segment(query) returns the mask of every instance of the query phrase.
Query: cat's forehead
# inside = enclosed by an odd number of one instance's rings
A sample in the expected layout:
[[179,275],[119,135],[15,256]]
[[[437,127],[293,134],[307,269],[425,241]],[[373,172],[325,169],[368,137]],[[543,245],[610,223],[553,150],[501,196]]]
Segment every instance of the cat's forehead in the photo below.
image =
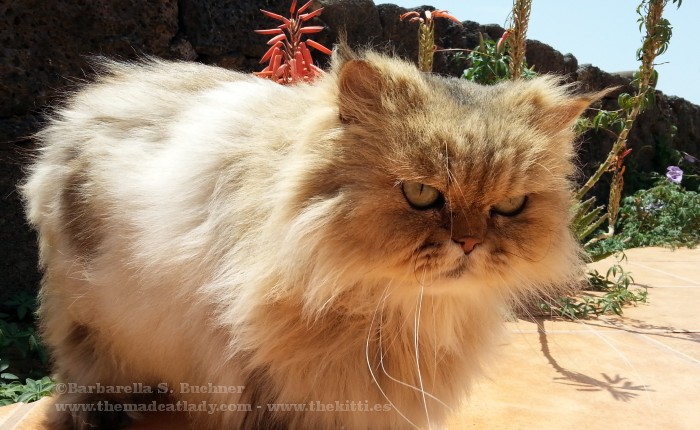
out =
[[464,80],[437,76],[426,76],[427,82],[433,91],[443,98],[447,98],[453,103],[464,106],[475,105],[479,100],[482,92],[478,87],[466,84]]
[[450,77],[431,75],[427,75],[424,77],[433,95],[444,103],[448,103],[469,108],[473,107],[486,108],[496,106],[508,85],[480,85],[467,80]]
[[449,136],[424,136],[419,145],[415,145],[416,151],[408,154],[409,179],[424,181],[442,189],[451,189],[469,200],[476,200],[475,196],[488,199],[490,195],[501,196],[512,194],[523,194],[540,180],[546,180],[539,171],[537,160],[520,145],[494,145],[491,141],[483,140],[477,135],[457,135]]
[[[500,195],[539,186],[550,187],[545,183],[550,175],[558,177],[566,176],[570,167],[565,156],[557,156],[544,137],[524,119],[522,113],[503,99],[503,87],[483,87],[462,80],[445,78],[430,78],[430,83],[434,90],[423,111],[419,113],[420,119],[410,118],[405,125],[407,132],[406,156],[411,158],[407,162],[412,163],[416,177],[425,177],[441,183],[459,186],[461,192],[482,195],[492,192]],[[552,155],[558,162],[552,162]]]
[[488,86],[478,85],[463,79],[436,77],[431,77],[427,79],[432,89],[430,96],[425,98],[425,103],[421,112],[425,117],[424,123],[435,128],[434,132],[446,132],[450,134],[456,150],[460,148],[471,150],[473,145],[482,146],[481,143],[494,150],[499,149],[507,150],[519,145],[528,145],[528,138],[537,132],[530,119],[531,112],[529,106],[516,103],[509,97],[507,85]]

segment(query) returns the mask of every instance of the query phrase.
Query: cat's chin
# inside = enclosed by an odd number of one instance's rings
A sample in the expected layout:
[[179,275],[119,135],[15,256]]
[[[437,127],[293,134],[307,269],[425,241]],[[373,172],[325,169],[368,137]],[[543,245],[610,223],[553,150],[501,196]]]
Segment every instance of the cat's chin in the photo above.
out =
[[467,271],[458,276],[445,276],[436,280],[429,284],[422,285],[422,292],[424,295],[445,296],[460,296],[471,295],[477,292],[481,293],[485,290],[493,289],[493,286],[486,280]]
[[477,270],[473,261],[465,260],[460,262],[455,266],[443,270],[430,276],[426,276],[424,280],[420,281],[417,277],[402,279],[397,283],[402,285],[401,290],[407,292],[411,295],[420,290],[424,295],[467,295],[472,294],[475,290],[492,289],[498,288],[497,281],[476,271]]

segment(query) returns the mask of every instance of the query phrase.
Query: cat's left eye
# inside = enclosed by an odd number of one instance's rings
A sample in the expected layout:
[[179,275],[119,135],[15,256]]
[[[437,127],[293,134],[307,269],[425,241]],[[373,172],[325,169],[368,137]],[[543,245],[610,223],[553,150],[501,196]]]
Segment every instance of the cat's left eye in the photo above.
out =
[[492,206],[492,212],[496,213],[496,214],[508,217],[512,217],[520,214],[525,207],[527,202],[527,196],[523,196],[513,197],[505,199],[496,204]]
[[443,194],[435,188],[428,185],[416,182],[407,181],[402,184],[403,193],[406,199],[412,207],[422,210],[434,208],[441,206],[444,202]]

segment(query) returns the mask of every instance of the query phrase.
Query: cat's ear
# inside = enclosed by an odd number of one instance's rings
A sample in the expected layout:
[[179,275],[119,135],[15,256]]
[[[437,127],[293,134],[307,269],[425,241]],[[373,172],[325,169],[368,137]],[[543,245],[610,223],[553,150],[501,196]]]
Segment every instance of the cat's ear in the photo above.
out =
[[338,75],[338,100],[340,117],[343,122],[359,122],[377,115],[381,109],[381,96],[383,89],[383,81],[381,72],[367,61],[355,59],[350,59],[343,64]]
[[527,104],[531,107],[533,125],[547,134],[556,134],[562,131],[571,129],[583,112],[593,104],[616,88],[609,88],[595,93],[577,94],[571,94],[571,85],[561,85],[556,78],[544,77],[532,82],[530,88],[522,93],[520,102]]
[[595,102],[599,100],[609,93],[609,90],[599,92],[580,95],[568,96],[542,107],[542,118],[538,123],[541,128],[552,133],[556,133],[562,130],[567,130],[573,127],[580,116]]
[[546,131],[555,132],[562,130],[571,128],[584,111],[587,109],[594,100],[586,97],[572,97],[557,102],[557,103],[542,106],[540,111],[542,115],[538,122],[538,126]]

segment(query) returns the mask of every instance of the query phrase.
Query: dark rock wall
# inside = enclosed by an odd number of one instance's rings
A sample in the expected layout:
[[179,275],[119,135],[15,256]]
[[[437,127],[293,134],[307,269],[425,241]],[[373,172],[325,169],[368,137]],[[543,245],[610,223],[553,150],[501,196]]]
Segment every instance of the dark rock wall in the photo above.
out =
[[4,119],[14,115],[25,115],[29,112],[43,107],[51,96],[71,79],[83,78],[86,65],[86,56],[99,54],[125,58],[133,57],[138,52],[150,53],[161,56],[172,56],[169,51],[170,42],[178,31],[178,6],[176,0],[166,0],[155,2],[144,2],[140,0],[103,0],[63,1],[26,0],[22,1],[5,1],[0,4],[0,47],[0,72],[3,84],[0,88],[0,117]]
[[[277,23],[258,12],[261,8],[287,15],[290,0],[166,0],[152,1],[130,0],[0,0],[0,200],[0,301],[12,290],[36,288],[38,282],[35,239],[25,222],[15,186],[22,176],[22,167],[31,157],[31,134],[39,128],[48,106],[60,102],[61,97],[91,78],[90,56],[101,55],[122,59],[134,59],[147,55],[202,62],[248,71],[259,70],[258,60],[266,50],[266,37],[253,33],[252,29],[269,28]],[[417,54],[417,25],[400,21],[399,16],[406,9],[390,4],[376,5],[370,0],[316,0],[313,8],[326,7],[316,24],[326,26],[327,30],[316,35],[315,40],[330,47],[342,32],[353,46],[373,46],[414,60]],[[700,149],[700,107],[677,98],[658,93],[656,106],[641,116],[629,140],[635,149],[630,161],[643,170],[663,170],[669,148],[674,147],[697,155]],[[630,92],[629,79],[608,74],[592,66],[579,66],[572,54],[563,55],[542,42],[528,41],[527,60],[538,72],[566,74],[569,80],[580,80],[585,88],[593,90],[618,85]],[[503,32],[502,27],[466,21],[460,27],[444,19],[436,22],[436,42],[443,48],[474,48],[481,32],[496,40]],[[582,171],[589,171],[604,157],[613,139],[602,133],[589,133],[581,142]],[[467,64],[450,53],[438,53],[435,62],[436,72],[459,75]],[[617,94],[613,94],[603,105],[614,109]],[[322,66],[329,60],[321,55],[317,59]]]

